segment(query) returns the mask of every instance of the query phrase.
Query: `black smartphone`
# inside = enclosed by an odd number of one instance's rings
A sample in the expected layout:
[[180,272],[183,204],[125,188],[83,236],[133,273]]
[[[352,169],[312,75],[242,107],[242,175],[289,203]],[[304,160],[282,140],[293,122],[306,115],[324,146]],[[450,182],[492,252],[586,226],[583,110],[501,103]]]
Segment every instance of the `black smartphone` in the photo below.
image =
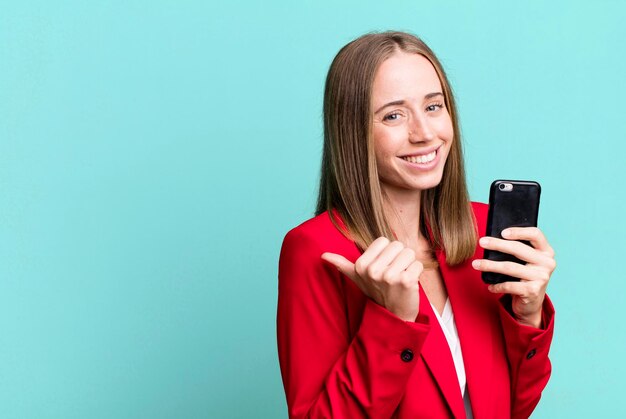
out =
[[[537,223],[541,188],[538,182],[531,181],[497,180],[491,184],[489,202],[489,206],[486,235],[502,239],[501,232],[508,227],[536,227]],[[510,261],[522,264],[527,263],[512,255],[492,250],[484,249],[484,259],[496,261]],[[519,281],[519,279],[504,274],[489,272],[482,272],[482,278],[485,283],[492,284],[509,281]]]

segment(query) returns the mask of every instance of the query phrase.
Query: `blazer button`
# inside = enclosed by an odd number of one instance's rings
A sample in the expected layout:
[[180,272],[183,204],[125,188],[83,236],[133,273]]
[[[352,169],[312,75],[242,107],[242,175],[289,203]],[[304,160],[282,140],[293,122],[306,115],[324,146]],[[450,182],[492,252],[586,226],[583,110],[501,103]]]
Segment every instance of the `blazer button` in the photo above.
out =
[[406,349],[402,351],[401,356],[402,361],[407,362],[409,362],[413,360],[414,356],[414,354],[412,350],[410,349]]
[[527,354],[526,358],[529,360],[534,357],[536,353],[536,349],[533,349]]

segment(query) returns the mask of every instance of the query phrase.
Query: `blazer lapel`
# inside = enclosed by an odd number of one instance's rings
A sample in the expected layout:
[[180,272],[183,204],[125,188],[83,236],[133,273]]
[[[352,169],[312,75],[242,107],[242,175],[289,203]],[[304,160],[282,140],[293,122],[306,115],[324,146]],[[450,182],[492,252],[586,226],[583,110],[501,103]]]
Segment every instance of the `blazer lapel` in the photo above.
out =
[[420,287],[420,311],[429,317],[431,326],[429,335],[422,348],[421,356],[434,378],[450,409],[456,418],[465,418],[464,407],[457,376],[449,346],[430,303],[422,289]]
[[488,417],[490,402],[489,378],[492,372],[493,345],[492,341],[494,334],[497,335],[498,331],[491,330],[494,326],[494,319],[488,309],[492,303],[489,298],[490,296],[480,278],[480,274],[471,267],[471,260],[455,267],[449,267],[445,262],[445,255],[441,252],[436,252],[452,308],[459,337],[466,375],[468,389],[474,417]]

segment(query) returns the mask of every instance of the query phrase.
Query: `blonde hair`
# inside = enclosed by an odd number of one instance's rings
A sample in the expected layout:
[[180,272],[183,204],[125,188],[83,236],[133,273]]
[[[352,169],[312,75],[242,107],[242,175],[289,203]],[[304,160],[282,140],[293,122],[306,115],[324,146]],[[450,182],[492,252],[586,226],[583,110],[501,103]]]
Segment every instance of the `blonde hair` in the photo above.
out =
[[[398,50],[422,55],[431,62],[439,77],[443,90],[445,101],[454,129],[454,137],[440,184],[422,193],[421,204],[421,230],[431,241],[432,248],[445,250],[447,263],[451,265],[459,264],[473,255],[475,250],[477,235],[466,184],[460,131],[454,99],[451,88],[441,64],[430,48],[416,36],[402,32],[385,32],[364,35],[344,46],[333,60],[326,79],[324,99],[324,142],[316,216],[328,210],[334,224],[340,227],[331,210],[336,210],[345,224],[344,234],[356,243],[363,251],[373,241],[382,235],[394,241],[394,236],[383,209],[383,196],[378,175],[371,132],[372,124],[371,93],[376,72],[381,64]],[[427,234],[427,226],[432,234]]]

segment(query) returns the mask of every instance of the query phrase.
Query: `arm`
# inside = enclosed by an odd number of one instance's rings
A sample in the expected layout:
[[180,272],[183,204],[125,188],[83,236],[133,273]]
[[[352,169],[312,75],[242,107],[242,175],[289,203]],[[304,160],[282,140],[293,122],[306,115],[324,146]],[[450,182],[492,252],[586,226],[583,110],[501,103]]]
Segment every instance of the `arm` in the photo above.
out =
[[[345,302],[345,280],[334,267],[320,259],[323,250],[315,237],[295,229],[286,236],[281,253],[279,267],[279,290],[277,324],[279,358],[290,417],[330,417],[335,418],[390,417],[402,398],[406,385],[429,329],[427,319],[419,315],[416,322],[406,322],[367,298],[360,326],[352,338],[350,334],[348,318],[350,309]],[[414,359],[406,361],[401,356],[406,348],[414,353]]]
[[[506,274],[520,279],[519,282],[506,282],[490,285],[489,290],[493,293],[507,294],[501,298],[500,316],[506,344],[507,353],[511,376],[512,418],[528,418],[537,404],[550,376],[551,366],[548,355],[554,327],[554,309],[546,294],[547,285],[556,266],[554,251],[541,231],[534,227],[512,227],[501,232],[504,238],[482,237],[479,242],[482,247],[511,254],[526,262],[526,265],[510,262],[496,262],[488,260],[474,260],[473,265],[476,269]],[[529,246],[516,240],[526,240],[530,242]]]
[[554,309],[550,300],[546,297],[543,303],[542,314],[544,329],[539,329],[519,323],[511,313],[510,304],[511,306],[510,296],[503,296],[500,311],[500,316],[505,338],[507,354],[511,376],[511,418],[516,419],[528,418],[540,400],[541,394],[549,379],[551,371],[551,365],[548,355],[554,329]]

